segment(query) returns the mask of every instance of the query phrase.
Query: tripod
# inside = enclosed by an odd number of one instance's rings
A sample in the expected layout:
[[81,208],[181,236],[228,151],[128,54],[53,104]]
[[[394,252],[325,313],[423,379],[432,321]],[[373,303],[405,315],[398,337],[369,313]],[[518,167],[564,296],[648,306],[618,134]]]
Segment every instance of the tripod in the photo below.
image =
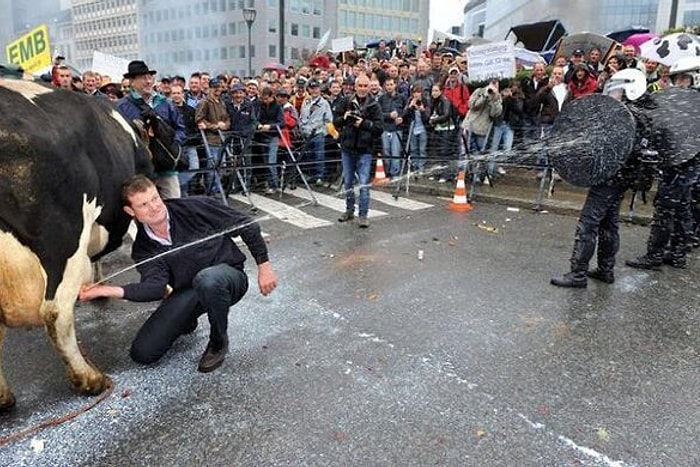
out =
[[[247,198],[251,205],[251,210],[258,210],[252,200],[244,179],[240,172],[240,165],[245,166],[246,164],[244,152],[247,145],[242,137],[232,135],[226,139],[221,130],[217,130],[222,143],[222,146],[212,165],[207,167],[204,172],[212,175],[213,177],[210,181],[206,181],[205,194],[209,195],[215,190],[217,190],[224,204],[228,205],[227,195],[229,190],[225,189],[222,181],[224,172],[234,171],[243,192]],[[204,130],[200,130],[207,156],[207,161],[211,161],[211,155],[210,146]],[[234,154],[233,148],[234,142],[240,149],[240,154]]]
[[[291,161],[303,183],[305,187],[309,193],[313,201],[314,206],[319,204],[314,194],[309,185],[307,180],[296,159],[291,149],[289,144],[287,144],[286,147],[288,155]],[[284,187],[284,179],[286,171],[286,161],[283,160],[282,167],[282,171],[280,183],[280,186]],[[280,140],[284,140],[284,136],[279,126],[275,125],[277,131],[280,136]],[[281,196],[281,190],[280,193]]]
[[[402,155],[401,166],[399,174],[399,180],[393,195],[394,199],[398,199],[400,193],[405,179],[405,192],[407,196],[409,192],[412,162],[411,147],[411,143],[415,122],[415,117],[409,126],[405,144],[402,148]],[[406,170],[406,173],[404,177],[404,170]],[[400,138],[400,134],[396,136]]]

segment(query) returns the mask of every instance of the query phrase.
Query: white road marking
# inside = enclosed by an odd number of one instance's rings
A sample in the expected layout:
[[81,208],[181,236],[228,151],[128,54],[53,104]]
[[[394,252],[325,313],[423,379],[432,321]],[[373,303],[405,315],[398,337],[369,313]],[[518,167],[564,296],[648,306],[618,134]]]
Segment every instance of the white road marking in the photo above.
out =
[[[335,223],[315,217],[304,212],[299,209],[289,206],[286,204],[266,197],[251,193],[250,195],[253,203],[259,209],[268,213],[278,219],[304,229],[309,229],[333,225]],[[245,204],[251,204],[244,195],[238,194],[229,197]]]
[[[320,205],[341,213],[346,211],[345,200],[337,197],[315,192],[314,194]],[[313,200],[310,193],[306,190],[299,187],[297,189],[291,192],[287,192],[287,194],[311,201]],[[370,207],[368,215],[369,218],[374,218],[388,215],[387,213]]]

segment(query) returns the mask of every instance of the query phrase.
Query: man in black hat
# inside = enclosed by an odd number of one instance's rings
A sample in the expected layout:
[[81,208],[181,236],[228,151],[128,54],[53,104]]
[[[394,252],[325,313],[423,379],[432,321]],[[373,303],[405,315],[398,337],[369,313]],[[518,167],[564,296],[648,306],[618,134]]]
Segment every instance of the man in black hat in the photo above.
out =
[[[564,81],[567,85],[573,79],[575,72],[577,66],[582,64],[587,66],[584,59],[585,55],[585,51],[579,48],[574,50],[566,67],[564,71]],[[591,70],[591,74],[593,73]]]
[[[154,144],[150,146],[154,154],[154,163],[156,171],[156,185],[161,195],[164,199],[181,197],[179,179],[178,181],[176,166],[181,147],[185,139],[185,129],[181,114],[167,98],[154,90],[154,76],[157,71],[149,69],[145,62],[138,60],[128,63],[128,71],[122,76],[130,80],[130,88],[126,95],[117,102],[117,108],[124,117],[129,120],[139,120],[153,124],[164,124],[170,128],[163,127],[163,134],[173,132],[178,148],[172,147],[171,141],[161,141],[167,144]],[[164,157],[158,158],[154,151],[164,151]],[[154,134],[157,139],[162,135]]]

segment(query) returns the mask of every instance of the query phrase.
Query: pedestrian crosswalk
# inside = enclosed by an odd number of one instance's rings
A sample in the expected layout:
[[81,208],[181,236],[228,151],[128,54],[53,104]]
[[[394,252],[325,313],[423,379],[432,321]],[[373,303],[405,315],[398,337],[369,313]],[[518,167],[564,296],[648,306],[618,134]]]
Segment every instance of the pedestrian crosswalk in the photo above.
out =
[[[270,217],[304,230],[330,226],[337,223],[337,213],[345,212],[345,200],[343,196],[315,190],[311,191],[299,188],[292,191],[287,191],[281,199],[250,193],[250,200],[242,194],[230,195],[229,200],[233,202],[256,207],[259,214],[264,213]],[[401,213],[418,211],[428,209],[435,205],[403,197],[396,198],[390,193],[372,189],[369,217],[374,219]],[[326,208],[321,210],[316,210],[312,213],[306,212],[304,208],[312,205]],[[360,199],[357,192],[356,199]]]

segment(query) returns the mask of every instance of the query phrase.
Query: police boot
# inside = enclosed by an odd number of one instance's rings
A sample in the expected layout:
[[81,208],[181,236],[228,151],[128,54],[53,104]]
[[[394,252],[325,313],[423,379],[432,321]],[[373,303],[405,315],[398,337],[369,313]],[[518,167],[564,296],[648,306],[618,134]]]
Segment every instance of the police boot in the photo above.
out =
[[685,255],[680,255],[668,252],[664,254],[662,259],[662,263],[670,266],[674,268],[682,269],[686,268],[686,264],[687,266]]
[[655,256],[656,255],[652,256],[647,254],[648,255],[641,256],[635,259],[626,261],[625,264],[630,267],[637,269],[652,270],[659,270],[662,263],[662,259]]
[[587,282],[586,271],[584,270],[582,271],[574,271],[567,273],[560,277],[555,277],[551,278],[550,282],[551,284],[559,287],[576,288],[587,288]]
[[614,272],[611,270],[605,270],[600,268],[596,268],[598,269],[588,271],[587,276],[591,278],[602,282],[608,284],[613,284],[615,279],[614,276]]
[[598,261],[598,267],[595,269],[587,272],[587,276],[591,278],[602,282],[608,284],[614,283],[614,274],[613,270],[615,262],[614,256],[610,257],[603,258],[599,256]]

